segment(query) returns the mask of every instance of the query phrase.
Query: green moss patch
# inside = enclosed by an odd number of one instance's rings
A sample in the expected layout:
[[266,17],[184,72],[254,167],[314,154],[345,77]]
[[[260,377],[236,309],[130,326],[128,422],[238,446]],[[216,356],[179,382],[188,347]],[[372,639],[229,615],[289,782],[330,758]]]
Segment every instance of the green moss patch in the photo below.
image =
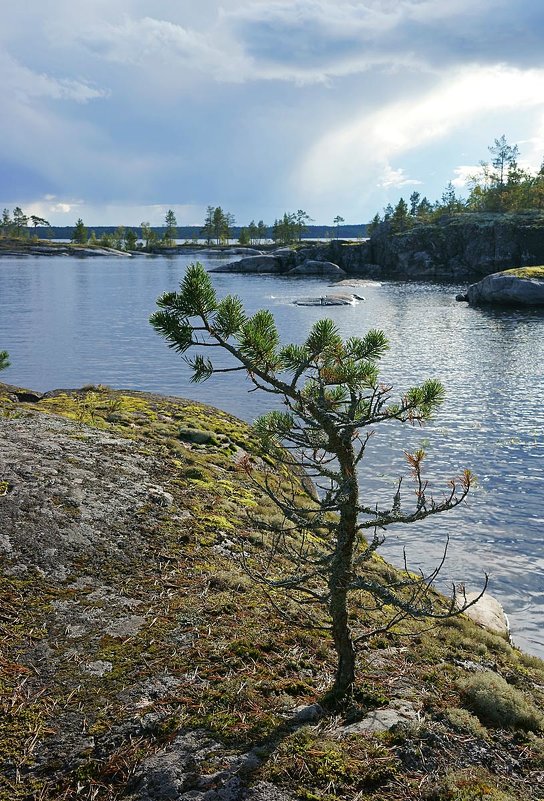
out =
[[507,275],[512,275],[519,278],[528,279],[535,279],[544,280],[544,266],[536,266],[532,267],[525,267],[508,269],[503,272]]

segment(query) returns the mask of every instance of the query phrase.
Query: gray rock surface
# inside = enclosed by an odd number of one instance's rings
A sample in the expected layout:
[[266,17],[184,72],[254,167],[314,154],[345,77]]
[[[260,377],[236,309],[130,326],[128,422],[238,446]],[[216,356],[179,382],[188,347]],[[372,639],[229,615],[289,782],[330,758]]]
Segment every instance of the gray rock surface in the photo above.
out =
[[407,231],[393,233],[385,227],[378,229],[369,240],[348,245],[334,240],[329,243],[314,246],[305,258],[331,261],[350,274],[359,274],[369,278],[429,278],[455,280],[462,279],[474,280],[497,271],[519,266],[544,264],[544,212],[531,211],[505,214],[495,213],[470,213],[445,216],[435,223],[418,225]]
[[283,271],[283,264],[282,259],[272,255],[256,255],[254,256],[248,256],[237,261],[224,265],[213,268],[208,272],[217,273],[278,273]]
[[[498,600],[486,592],[475,604],[467,609],[464,614],[483,628],[509,639],[509,626],[507,617],[501,604]],[[480,594],[476,592],[470,592],[459,598],[459,602],[465,601],[469,602],[474,600]]]
[[254,751],[225,757],[220,745],[203,730],[193,730],[179,735],[163,750],[146,759],[139,765],[133,783],[134,790],[130,796],[130,801],[290,801],[290,797],[280,789],[265,781],[247,784],[255,770],[262,764],[262,759]]
[[324,714],[324,709],[318,704],[312,704],[310,705],[302,705],[293,709],[293,719],[298,723],[303,723],[314,722],[320,719]]
[[288,275],[317,275],[330,277],[337,276],[344,276],[346,273],[338,265],[328,261],[323,261],[312,259],[308,259],[287,272]]
[[338,737],[343,737],[355,734],[372,733],[377,733],[390,730],[399,724],[408,723],[420,719],[420,715],[414,704],[408,700],[398,699],[391,702],[390,706],[386,708],[374,710],[360,721],[341,728],[337,732]]
[[505,305],[538,306],[544,306],[544,279],[523,277],[519,277],[508,271],[496,273],[487,276],[477,283],[469,286],[467,294],[468,302],[472,305],[486,304]]

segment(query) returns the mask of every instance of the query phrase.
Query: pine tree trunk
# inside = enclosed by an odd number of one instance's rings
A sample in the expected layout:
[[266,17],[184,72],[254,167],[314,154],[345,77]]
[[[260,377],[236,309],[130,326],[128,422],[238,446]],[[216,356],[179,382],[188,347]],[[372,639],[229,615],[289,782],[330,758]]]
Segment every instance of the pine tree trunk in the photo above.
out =
[[[333,640],[338,659],[335,680],[332,690],[333,695],[339,699],[349,694],[355,680],[355,652],[348,623],[347,600],[347,592],[337,585],[335,589],[331,588],[331,594],[330,611],[333,622]],[[337,578],[331,574],[331,583]]]
[[352,567],[357,531],[357,517],[358,487],[356,478],[353,448],[351,442],[337,447],[339,463],[344,480],[345,500],[341,506],[337,535],[337,541],[329,578],[330,605],[329,610],[332,620],[333,640],[338,659],[335,681],[332,690],[333,695],[339,700],[351,692],[355,679],[355,651],[348,620],[348,590],[352,575]]

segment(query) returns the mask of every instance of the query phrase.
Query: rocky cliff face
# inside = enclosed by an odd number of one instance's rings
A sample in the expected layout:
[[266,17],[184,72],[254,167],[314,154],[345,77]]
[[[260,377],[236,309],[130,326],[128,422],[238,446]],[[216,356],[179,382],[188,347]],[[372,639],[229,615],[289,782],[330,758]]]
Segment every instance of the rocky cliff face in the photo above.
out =
[[374,234],[369,241],[358,245],[334,242],[320,249],[321,257],[330,259],[349,273],[360,273],[369,277],[412,278],[454,280],[473,279],[512,267],[539,265],[544,262],[544,214],[536,212],[513,214],[465,214],[446,217],[433,225],[420,225],[405,232],[390,234],[384,226]]

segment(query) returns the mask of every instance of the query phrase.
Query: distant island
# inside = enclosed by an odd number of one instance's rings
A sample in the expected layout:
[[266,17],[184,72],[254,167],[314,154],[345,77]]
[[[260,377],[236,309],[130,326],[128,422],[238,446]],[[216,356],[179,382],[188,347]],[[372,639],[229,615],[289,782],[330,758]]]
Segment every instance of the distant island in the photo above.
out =
[[[285,212],[270,225],[253,219],[245,226],[236,226],[234,216],[219,206],[208,206],[202,226],[179,226],[172,208],[165,213],[164,226],[155,227],[144,221],[137,227],[97,227],[90,231],[81,218],[72,226],[59,228],[34,215],[28,217],[19,206],[11,212],[4,208],[0,224],[0,255],[70,255],[81,256],[146,254],[151,255],[174,255],[204,247],[243,256],[273,255],[273,259],[233,266],[233,271],[287,273],[310,261],[331,263],[347,273],[373,278],[472,281],[502,270],[544,265],[544,164],[535,175],[518,166],[518,147],[509,145],[503,135],[489,149],[492,159],[490,164],[484,162],[471,180],[468,198],[460,198],[450,182],[440,199],[432,202],[415,190],[407,201],[401,197],[395,206],[390,204],[368,224],[350,225],[338,214],[330,226],[316,225],[306,211]],[[232,249],[235,242],[240,250]]]

